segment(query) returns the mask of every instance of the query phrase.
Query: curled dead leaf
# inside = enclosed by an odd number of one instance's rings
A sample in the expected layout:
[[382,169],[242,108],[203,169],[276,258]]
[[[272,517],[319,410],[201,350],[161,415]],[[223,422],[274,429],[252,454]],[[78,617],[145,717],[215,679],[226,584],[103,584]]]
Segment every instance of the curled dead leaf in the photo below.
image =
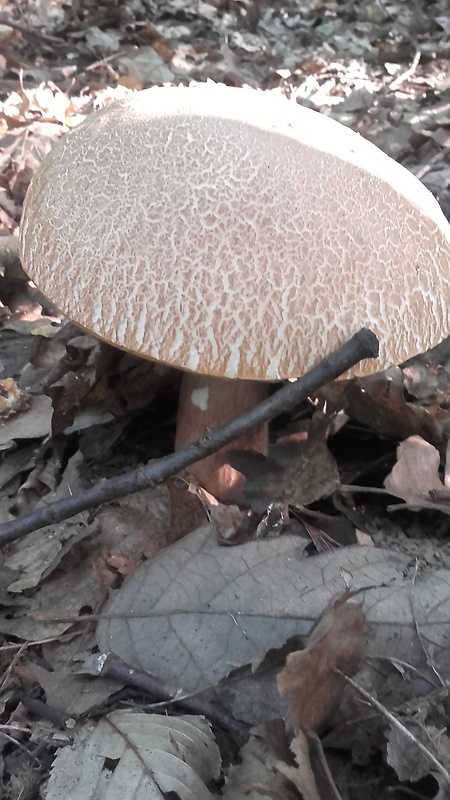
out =
[[295,732],[302,728],[318,732],[326,725],[339,702],[345,683],[345,676],[354,674],[365,651],[364,630],[364,616],[361,605],[350,601],[347,593],[330,607],[327,608],[311,634],[307,647],[301,651],[296,651],[288,655],[286,665],[279,675],[277,681],[279,691],[287,697],[290,720]]

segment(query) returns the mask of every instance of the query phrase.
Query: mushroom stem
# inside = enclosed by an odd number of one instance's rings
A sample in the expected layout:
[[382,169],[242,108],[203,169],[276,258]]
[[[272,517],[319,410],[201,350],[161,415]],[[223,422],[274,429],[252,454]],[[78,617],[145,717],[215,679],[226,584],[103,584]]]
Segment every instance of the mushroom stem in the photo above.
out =
[[[204,432],[227,422],[248,411],[268,396],[268,385],[257,381],[237,380],[228,380],[190,373],[185,373],[182,379],[179,402],[175,448],[179,449],[199,438]],[[214,454],[192,465],[189,469],[190,474],[195,481],[221,502],[239,502],[242,498],[245,476],[224,462],[224,455],[228,449],[237,448],[257,451],[267,455],[268,445],[268,427],[266,423],[251,430]]]

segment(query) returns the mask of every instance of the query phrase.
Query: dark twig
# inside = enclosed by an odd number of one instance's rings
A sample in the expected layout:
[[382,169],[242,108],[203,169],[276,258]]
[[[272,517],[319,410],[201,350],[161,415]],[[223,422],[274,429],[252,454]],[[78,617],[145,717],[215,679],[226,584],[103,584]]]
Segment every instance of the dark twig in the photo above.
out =
[[0,24],[4,25],[20,32],[24,37],[32,40],[35,39],[39,39],[51,45],[61,45],[65,44],[64,40],[58,37],[48,35],[36,29],[31,29],[12,20],[6,14],[0,14]]
[[336,351],[321,361],[318,366],[294,382],[284,386],[272,396],[251,410],[224,425],[204,433],[202,437],[194,443],[172,454],[150,462],[145,466],[119,477],[101,481],[93,487],[78,495],[65,498],[37,509],[15,520],[0,525],[0,546],[20,538],[33,531],[51,524],[56,524],[86,510],[149,487],[154,487],[185,468],[218,450],[253,427],[270,420],[281,413],[291,409],[325,384],[342,374],[362,359],[378,356],[378,339],[369,329],[362,329]]
[[243,744],[248,737],[249,726],[245,722],[238,720],[221,707],[204,700],[198,696],[184,696],[180,690],[167,686],[160,679],[148,672],[133,668],[113,653],[100,655],[97,659],[99,675],[133,686],[169,704],[176,704],[192,714],[205,716],[209,721],[232,734]]

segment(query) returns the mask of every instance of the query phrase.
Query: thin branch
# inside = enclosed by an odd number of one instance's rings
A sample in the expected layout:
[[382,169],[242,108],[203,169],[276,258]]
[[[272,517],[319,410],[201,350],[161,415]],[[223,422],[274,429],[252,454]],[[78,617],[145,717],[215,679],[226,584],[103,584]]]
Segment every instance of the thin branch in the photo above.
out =
[[385,489],[376,487],[364,486],[348,484],[342,484],[338,487],[338,491],[342,493],[368,493],[392,496],[392,494]]
[[270,420],[280,414],[293,408],[322,386],[341,375],[364,358],[375,358],[378,354],[378,341],[374,333],[367,329],[362,329],[347,342],[323,360],[312,370],[294,382],[284,386],[273,395],[248,412],[224,425],[205,432],[196,442],[172,454],[150,462],[145,466],[117,478],[104,479],[96,485],[82,493],[59,500],[52,504],[45,505],[22,517],[0,525],[0,546],[23,537],[29,533],[51,524],[56,524],[86,510],[149,487],[153,488],[192,464],[210,455],[254,427]]
[[394,92],[403,82],[411,77],[415,72],[420,61],[421,55],[421,51],[416,51],[411,66],[405,71],[391,82],[389,89]]
[[59,37],[52,36],[45,34],[39,30],[29,28],[14,21],[6,14],[0,14],[0,24],[7,26],[21,33],[26,38],[31,39],[39,39],[49,44],[61,46],[65,44],[65,40]]

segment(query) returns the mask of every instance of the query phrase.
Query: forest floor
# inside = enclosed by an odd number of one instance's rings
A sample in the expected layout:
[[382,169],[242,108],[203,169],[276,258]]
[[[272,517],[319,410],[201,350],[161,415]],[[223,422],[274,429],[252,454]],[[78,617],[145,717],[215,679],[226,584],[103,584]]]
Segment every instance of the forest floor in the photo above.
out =
[[386,798],[450,798],[449,682],[450,678],[450,466],[446,463],[450,425],[450,340],[403,364],[360,380],[338,381],[272,422],[270,452],[263,469],[251,461],[241,463],[247,479],[247,508],[223,506],[191,483],[185,471],[151,488],[89,504],[42,527],[20,529],[20,520],[60,500],[82,497],[85,490],[172,453],[180,375],[101,343],[66,320],[24,275],[18,257],[18,236],[25,194],[35,170],[58,139],[98,109],[137,90],[159,85],[209,81],[279,93],[354,129],[412,172],[433,193],[450,219],[450,13],[447,0],[378,2],[225,0],[2,1],[0,11],[0,523],[19,522],[15,529],[0,528],[0,795],[6,800],[185,798],[359,800]]

